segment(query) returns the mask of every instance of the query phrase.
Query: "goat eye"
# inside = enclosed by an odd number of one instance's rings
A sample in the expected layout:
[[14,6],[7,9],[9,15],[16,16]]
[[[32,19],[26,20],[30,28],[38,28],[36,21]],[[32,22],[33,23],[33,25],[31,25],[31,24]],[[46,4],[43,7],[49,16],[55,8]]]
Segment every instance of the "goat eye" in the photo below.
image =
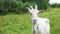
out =
[[38,13],[43,13],[41,11]]

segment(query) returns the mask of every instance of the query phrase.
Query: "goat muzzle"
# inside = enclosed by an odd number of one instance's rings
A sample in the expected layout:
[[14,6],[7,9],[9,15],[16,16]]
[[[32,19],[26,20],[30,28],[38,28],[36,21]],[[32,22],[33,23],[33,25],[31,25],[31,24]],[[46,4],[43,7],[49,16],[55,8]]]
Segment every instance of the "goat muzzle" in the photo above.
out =
[[34,22],[35,25],[37,20],[33,20]]

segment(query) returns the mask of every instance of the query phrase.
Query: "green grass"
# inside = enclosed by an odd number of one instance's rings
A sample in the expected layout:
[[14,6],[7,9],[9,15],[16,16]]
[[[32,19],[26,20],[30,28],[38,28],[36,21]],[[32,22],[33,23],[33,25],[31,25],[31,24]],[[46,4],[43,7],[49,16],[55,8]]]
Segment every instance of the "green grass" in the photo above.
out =
[[[18,15],[14,14],[9,14],[4,16],[0,16],[0,34],[32,34],[31,29],[32,29],[32,25],[31,18],[29,14],[30,13],[25,13],[27,14],[22,14]],[[38,15],[44,18],[49,18],[50,21],[51,31],[50,30],[51,34],[60,34],[60,8],[50,8],[46,10],[42,13]]]

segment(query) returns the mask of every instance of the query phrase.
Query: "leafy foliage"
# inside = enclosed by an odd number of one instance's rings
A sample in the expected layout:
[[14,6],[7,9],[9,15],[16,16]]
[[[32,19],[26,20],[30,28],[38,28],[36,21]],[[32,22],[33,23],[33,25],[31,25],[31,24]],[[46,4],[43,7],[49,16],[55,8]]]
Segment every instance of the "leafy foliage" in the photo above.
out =
[[11,13],[21,13],[21,11],[26,13],[26,7],[32,5],[36,4],[35,3],[31,3],[27,2],[23,3],[22,1],[12,0],[0,0],[0,14],[4,14]]
[[[22,13],[28,13],[26,11],[26,7],[30,6],[31,5],[35,6],[33,5],[35,5],[34,1],[33,3],[26,2],[24,3],[20,1],[19,2],[17,7],[18,13],[19,11]],[[21,12],[21,11],[22,11],[23,12]]]
[[50,6],[54,8],[58,6],[58,5],[59,4],[55,3],[51,5]]
[[60,8],[60,4],[58,4],[58,8]]
[[51,5],[50,6],[50,7],[54,8],[58,7],[56,8],[60,8],[60,4],[55,3]]
[[37,0],[39,1],[35,0],[0,0],[0,14],[4,14],[15,13],[27,13],[26,8],[28,6],[32,5],[33,6],[37,4],[39,9],[47,9],[48,8],[48,4],[47,0]]
[[39,9],[47,9],[49,6],[48,1],[50,0],[21,0],[23,3],[28,2],[32,3],[35,2],[38,6]]
[[50,0],[37,0],[39,1],[35,0],[40,10],[41,9],[47,9],[49,6],[48,1]]
[[14,0],[0,0],[0,14],[11,12],[12,12],[16,11],[17,5],[16,1]]

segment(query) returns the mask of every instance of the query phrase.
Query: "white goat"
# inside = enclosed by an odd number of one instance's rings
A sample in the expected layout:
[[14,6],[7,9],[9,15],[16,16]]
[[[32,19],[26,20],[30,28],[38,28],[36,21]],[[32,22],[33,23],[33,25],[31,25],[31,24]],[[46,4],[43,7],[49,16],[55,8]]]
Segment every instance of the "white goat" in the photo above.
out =
[[42,18],[38,16],[39,11],[40,12],[37,8],[37,6],[36,4],[34,9],[32,6],[28,7],[27,8],[30,13],[31,13],[31,16],[33,24],[33,34],[50,34],[50,29],[49,20],[46,18]]

